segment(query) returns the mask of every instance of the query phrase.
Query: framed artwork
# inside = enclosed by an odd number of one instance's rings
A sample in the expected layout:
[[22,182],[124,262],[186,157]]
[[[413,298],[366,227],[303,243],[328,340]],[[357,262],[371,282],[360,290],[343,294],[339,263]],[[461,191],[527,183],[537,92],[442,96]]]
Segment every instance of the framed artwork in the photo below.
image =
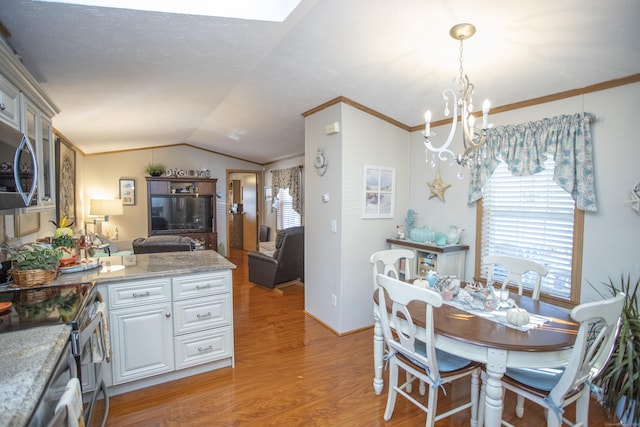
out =
[[71,144],[58,136],[56,139],[56,181],[57,221],[59,224],[62,217],[67,216],[69,220],[75,222],[76,216],[76,199],[75,195],[76,169],[76,153]]
[[265,186],[264,189],[264,198],[265,202],[270,202],[272,199],[272,187],[270,186]]
[[362,218],[394,218],[395,190],[395,168],[367,165],[363,165],[363,188],[362,211]]
[[23,237],[31,234],[36,233],[40,230],[40,215],[39,211],[34,213],[30,213],[17,215],[14,216],[14,225],[15,237]]
[[122,202],[124,206],[136,204],[135,185],[135,178],[120,178],[119,183],[119,195]]

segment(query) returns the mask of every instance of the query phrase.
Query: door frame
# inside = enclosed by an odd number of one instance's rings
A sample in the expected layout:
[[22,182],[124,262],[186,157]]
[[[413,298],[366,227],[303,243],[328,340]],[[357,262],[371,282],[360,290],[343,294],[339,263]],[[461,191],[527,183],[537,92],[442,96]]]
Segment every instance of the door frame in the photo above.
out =
[[[226,227],[227,234],[226,239],[226,253],[228,254],[230,250],[231,226],[231,221],[229,220],[231,209],[233,202],[229,197],[229,189],[232,181],[230,177],[234,174],[251,175],[255,175],[256,181],[256,245],[254,250],[258,250],[259,246],[259,234],[260,224],[262,223],[263,195],[263,180],[262,171],[259,171],[247,169],[226,169],[226,185],[225,189],[226,207],[225,211]],[[253,249],[243,248],[243,250],[251,250]]]

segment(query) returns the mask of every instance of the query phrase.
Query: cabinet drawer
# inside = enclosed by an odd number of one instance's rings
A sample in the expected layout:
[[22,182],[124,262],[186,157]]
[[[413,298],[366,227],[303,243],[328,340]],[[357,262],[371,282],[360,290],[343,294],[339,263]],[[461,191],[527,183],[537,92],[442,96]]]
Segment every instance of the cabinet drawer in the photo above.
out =
[[233,350],[232,331],[230,325],[212,330],[193,333],[181,336],[175,338],[175,359],[176,369],[184,368],[232,356]]
[[174,334],[178,335],[231,324],[232,314],[231,298],[229,294],[225,294],[208,297],[174,302]]
[[231,291],[231,271],[227,271],[200,273],[202,274],[195,274],[178,277],[173,277],[173,295],[175,300],[190,298],[206,295],[210,295],[222,293],[226,293]]
[[158,279],[153,279],[137,281],[114,285],[109,285],[109,309],[111,310],[126,307],[137,306],[137,305],[161,302],[169,302],[171,299],[171,282],[169,278],[160,278]]

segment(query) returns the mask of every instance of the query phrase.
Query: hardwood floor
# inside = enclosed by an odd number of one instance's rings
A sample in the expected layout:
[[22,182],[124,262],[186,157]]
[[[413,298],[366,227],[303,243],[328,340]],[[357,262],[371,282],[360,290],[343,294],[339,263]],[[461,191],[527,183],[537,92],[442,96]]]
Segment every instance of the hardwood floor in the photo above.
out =
[[[236,366],[215,371],[116,396],[111,398],[108,426],[424,426],[425,414],[405,399],[398,397],[392,419],[386,423],[382,417],[386,402],[386,386],[382,395],[374,395],[372,384],[373,374],[372,329],[340,337],[303,313],[304,305],[303,287],[296,286],[285,287],[281,295],[249,283],[246,265],[246,252],[232,249],[229,259],[239,267],[233,273]],[[515,398],[507,395],[505,405],[505,418],[519,426],[545,425],[544,412],[533,404],[525,404],[525,420],[516,419],[514,414]],[[590,406],[590,425],[595,426],[618,425],[607,418],[601,406],[592,399]],[[446,396],[441,396],[438,404],[441,408],[468,392],[468,384],[457,384],[446,389]],[[469,411],[439,422],[436,426],[469,426]]]

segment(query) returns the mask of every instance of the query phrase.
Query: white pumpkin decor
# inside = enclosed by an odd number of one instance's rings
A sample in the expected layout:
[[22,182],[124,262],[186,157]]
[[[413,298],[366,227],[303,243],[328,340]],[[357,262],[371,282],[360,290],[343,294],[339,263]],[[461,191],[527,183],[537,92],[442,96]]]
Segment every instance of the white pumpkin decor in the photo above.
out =
[[525,309],[519,308],[512,308],[507,311],[506,317],[508,322],[514,325],[519,326],[523,326],[529,323],[530,318],[529,314]]
[[422,288],[429,288],[429,282],[425,280],[421,279],[417,279],[412,283],[415,285]]

